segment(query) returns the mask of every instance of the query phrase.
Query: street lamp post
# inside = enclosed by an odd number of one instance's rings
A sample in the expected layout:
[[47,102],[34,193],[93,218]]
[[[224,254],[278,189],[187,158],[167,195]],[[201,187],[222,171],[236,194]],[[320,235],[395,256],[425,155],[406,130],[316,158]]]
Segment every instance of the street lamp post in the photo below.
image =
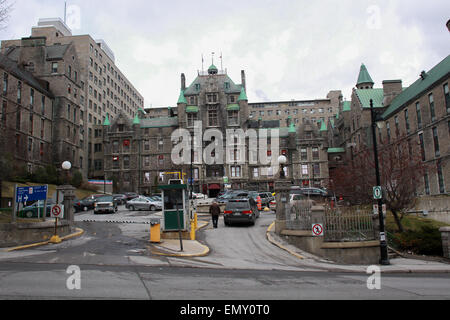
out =
[[[378,205],[378,209],[380,236],[380,265],[390,265],[388,254],[386,237],[385,230],[385,225],[383,212],[382,207],[382,197],[377,198]],[[377,186],[381,186],[381,182],[379,169],[378,152],[377,148],[376,131],[376,127],[375,114],[373,104],[373,99],[370,100],[371,120],[372,134],[373,144],[374,158],[375,164],[376,180]]]
[[278,159],[278,161],[280,165],[280,179],[285,179],[286,177],[284,169],[284,167],[287,162],[287,160],[286,156],[282,155],[280,155]]

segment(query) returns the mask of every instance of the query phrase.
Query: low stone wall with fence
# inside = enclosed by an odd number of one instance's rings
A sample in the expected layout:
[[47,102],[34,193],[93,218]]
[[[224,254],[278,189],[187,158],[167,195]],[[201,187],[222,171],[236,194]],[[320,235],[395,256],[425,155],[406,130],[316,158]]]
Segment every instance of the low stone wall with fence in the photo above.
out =
[[[377,222],[378,217],[373,215],[372,211],[359,209],[350,209],[338,208],[334,210],[326,209],[322,206],[305,206],[286,203],[283,208],[285,212],[282,230],[278,230],[279,234],[285,238],[288,242],[305,251],[339,263],[354,264],[378,264],[380,257],[380,243],[376,237],[378,225]],[[313,233],[313,225],[317,224],[322,226],[322,233],[317,236],[317,231]]]

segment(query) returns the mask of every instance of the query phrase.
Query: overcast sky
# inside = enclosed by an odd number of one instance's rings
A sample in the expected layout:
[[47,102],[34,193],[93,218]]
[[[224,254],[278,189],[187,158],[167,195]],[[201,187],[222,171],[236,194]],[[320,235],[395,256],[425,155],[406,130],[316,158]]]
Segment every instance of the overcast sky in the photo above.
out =
[[[366,65],[377,87],[381,87],[382,80],[401,79],[406,87],[417,79],[422,70],[428,70],[450,54],[450,34],[445,25],[450,17],[450,0],[383,0],[360,1],[250,0],[183,0],[131,0],[123,1],[67,0],[68,22],[74,34],[89,34],[95,39],[104,39],[115,54],[116,64],[144,97],[146,106],[176,106],[180,90],[180,75],[185,72],[187,85],[191,84],[202,67],[202,53],[205,59],[204,70],[211,66],[211,53],[215,52],[214,63],[220,70],[221,64],[219,57],[223,53],[223,67],[235,83],[241,84],[240,72],[245,69],[249,102],[275,101],[296,99],[300,100],[324,98],[330,90],[342,90],[344,97],[350,99],[352,89],[356,82],[361,62]],[[0,31],[0,40],[16,39],[30,35],[32,26],[37,25],[38,18],[64,17],[64,0],[10,0],[14,7],[7,27]]]

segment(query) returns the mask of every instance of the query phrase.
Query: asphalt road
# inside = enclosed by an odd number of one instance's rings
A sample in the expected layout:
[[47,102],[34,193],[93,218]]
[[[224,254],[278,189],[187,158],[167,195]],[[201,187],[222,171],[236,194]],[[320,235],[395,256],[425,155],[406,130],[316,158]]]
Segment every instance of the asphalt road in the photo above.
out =
[[[0,255],[0,299],[132,299],[155,300],[208,300],[212,299],[227,300],[308,300],[312,299],[331,300],[354,300],[403,299],[412,300],[435,299],[450,299],[450,279],[447,274],[383,274],[380,279],[381,289],[369,290],[367,286],[368,274],[336,273],[315,269],[268,242],[265,237],[265,231],[274,219],[274,213],[262,213],[255,226],[239,226],[225,227],[221,218],[218,229],[213,229],[210,225],[199,233],[199,240],[208,244],[212,251],[207,257],[191,258],[159,257],[151,255],[148,248],[149,228],[148,221],[161,213],[120,211],[115,215],[94,215],[90,212],[76,214],[77,225],[85,230],[84,236],[56,245],[51,245]],[[75,274],[66,272],[73,265],[78,267],[80,289],[73,288]],[[200,218],[209,220],[209,216]]]

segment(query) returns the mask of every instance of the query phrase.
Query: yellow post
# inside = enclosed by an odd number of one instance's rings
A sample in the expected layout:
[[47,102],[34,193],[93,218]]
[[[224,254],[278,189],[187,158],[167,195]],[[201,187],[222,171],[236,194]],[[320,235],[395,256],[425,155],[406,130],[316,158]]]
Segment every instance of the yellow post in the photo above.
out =
[[190,237],[191,240],[195,240],[196,236],[196,233],[195,222],[191,220],[191,224]]
[[195,230],[197,230],[198,226],[198,216],[196,212],[194,214],[194,222]]
[[150,242],[155,243],[160,243],[161,241],[161,232],[160,223],[156,223],[151,225],[150,234]]

